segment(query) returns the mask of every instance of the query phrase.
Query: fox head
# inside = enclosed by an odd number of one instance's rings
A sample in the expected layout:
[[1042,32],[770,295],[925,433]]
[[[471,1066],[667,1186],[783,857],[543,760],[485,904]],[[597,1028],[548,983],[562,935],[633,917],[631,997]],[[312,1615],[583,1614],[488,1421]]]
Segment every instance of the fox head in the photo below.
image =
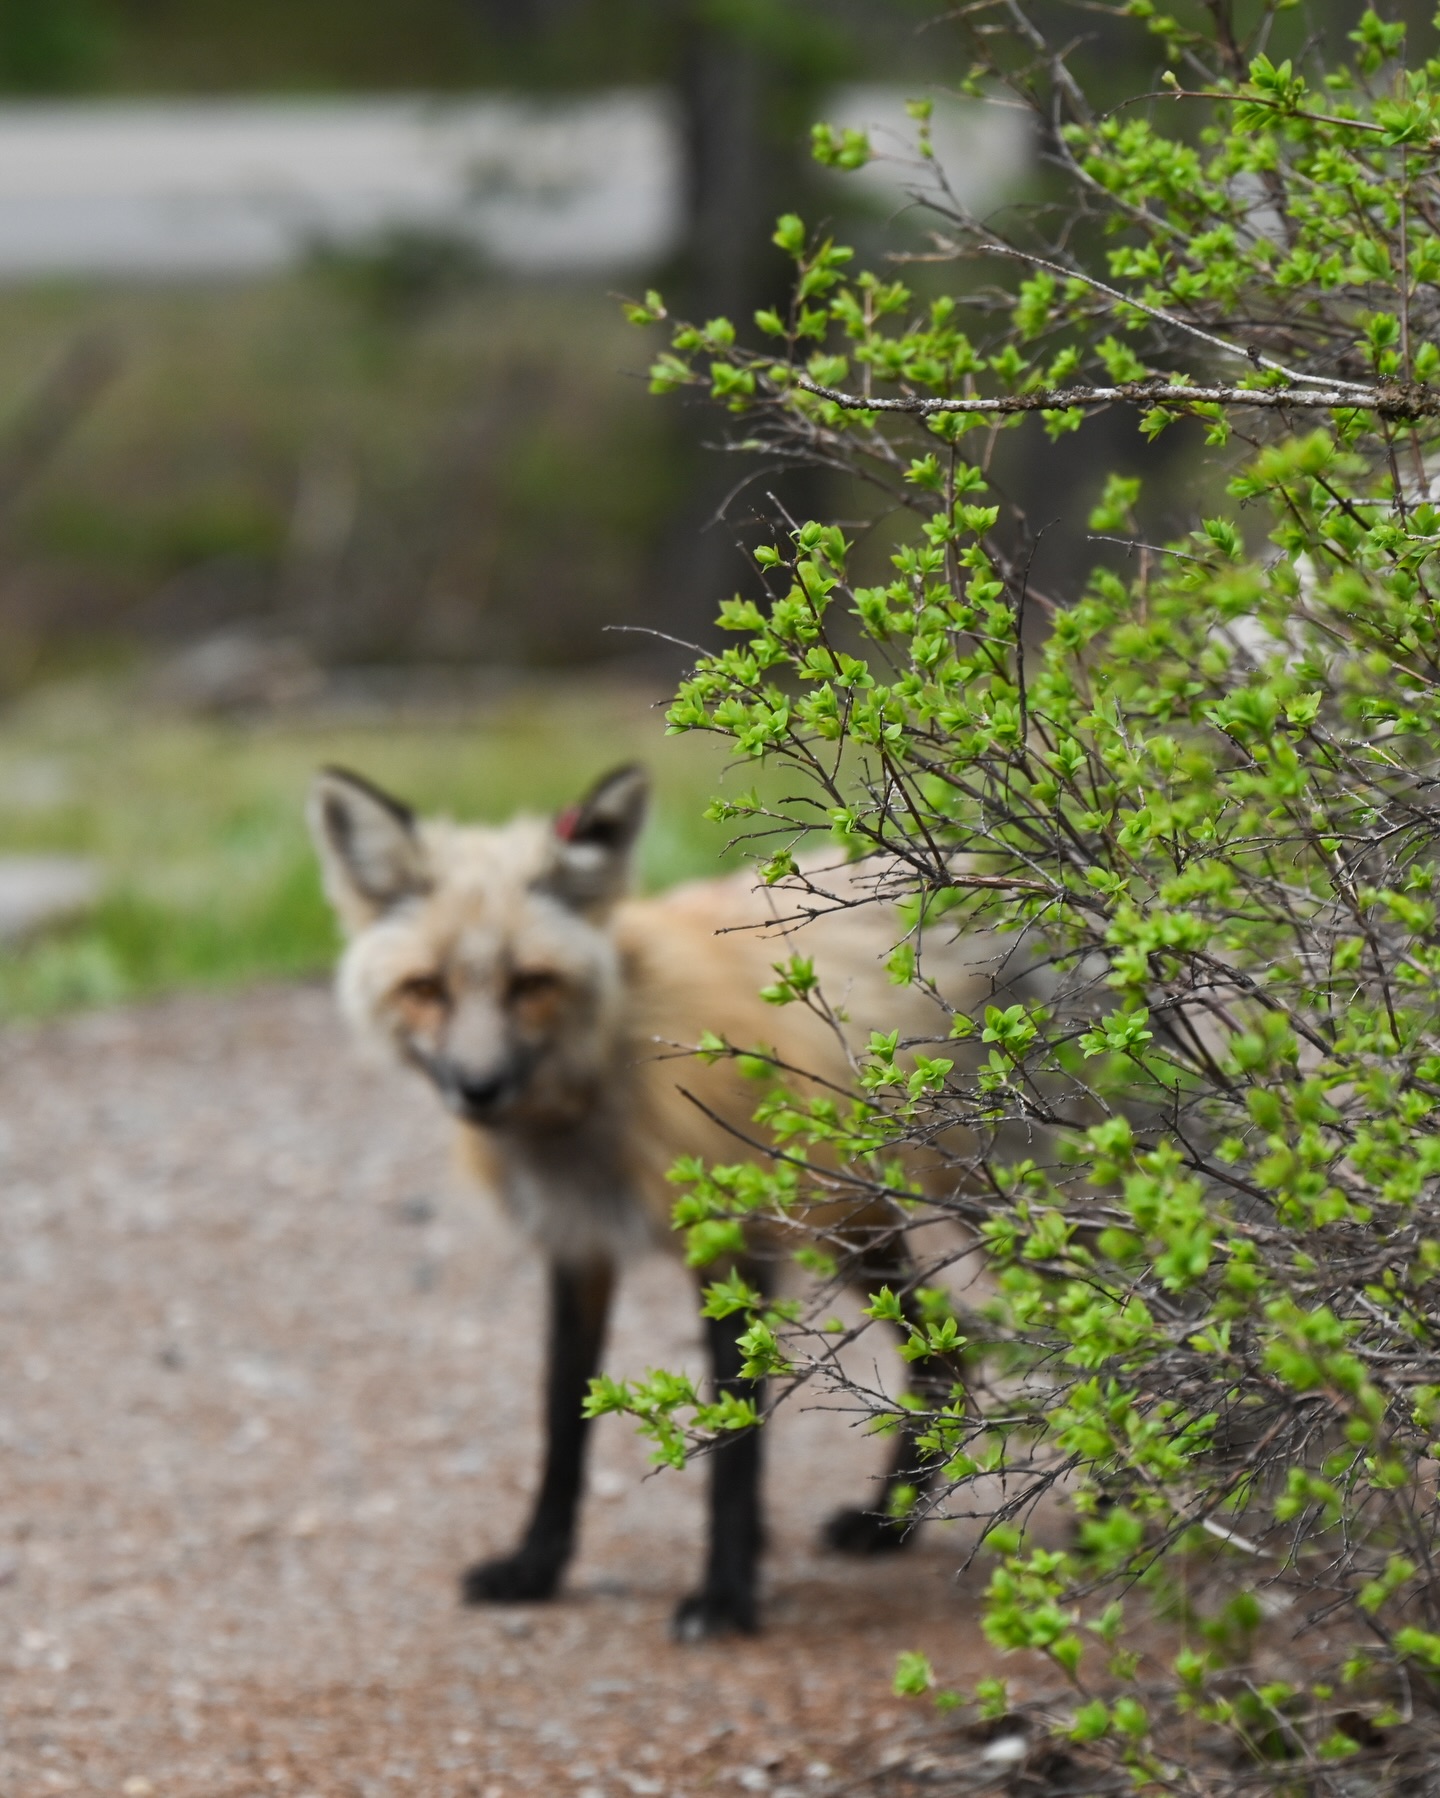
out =
[[539,1130],[583,1121],[613,1076],[624,1024],[624,969],[608,926],[610,912],[628,886],[631,852],[647,810],[647,779],[640,768],[624,766],[599,781],[582,800],[550,821],[523,816],[494,828],[418,819],[409,807],[351,772],[327,768],[314,782],[308,814],[328,893],[348,941],[337,978],[342,1006],[362,1034],[380,1042],[431,1079],[447,1106],[466,1123],[493,1129]]

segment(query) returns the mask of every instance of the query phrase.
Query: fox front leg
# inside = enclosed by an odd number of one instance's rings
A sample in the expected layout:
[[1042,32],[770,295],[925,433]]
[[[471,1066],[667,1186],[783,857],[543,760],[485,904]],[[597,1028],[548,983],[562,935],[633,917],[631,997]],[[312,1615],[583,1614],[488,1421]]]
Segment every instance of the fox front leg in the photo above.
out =
[[[925,1432],[927,1419],[909,1417],[895,1430],[894,1445],[877,1502],[867,1506],[841,1508],[830,1516],[821,1532],[824,1546],[836,1552],[858,1556],[878,1555],[907,1549],[916,1538],[913,1523],[896,1509],[903,1491],[922,1498],[937,1478],[942,1461],[921,1451],[919,1439]],[[923,1330],[924,1316],[910,1289],[916,1272],[901,1244],[872,1245],[853,1281],[871,1299],[882,1284],[893,1284],[899,1291],[903,1322],[896,1327],[903,1343],[914,1330]],[[910,1391],[930,1413],[949,1403],[957,1386],[963,1386],[964,1357],[946,1355],[911,1370]]]
[[[676,1640],[691,1642],[728,1634],[752,1634],[758,1629],[757,1592],[759,1560],[764,1544],[761,1492],[761,1434],[753,1427],[724,1438],[710,1455],[710,1537],[704,1584],[684,1599],[675,1612],[671,1629]],[[706,1321],[716,1397],[728,1392],[762,1401],[763,1385],[740,1375],[744,1357],[737,1341],[746,1326],[743,1313]]]
[[589,1383],[598,1368],[614,1284],[614,1266],[607,1261],[576,1267],[555,1263],[550,1268],[550,1329],[546,1392],[547,1447],[543,1476],[534,1512],[519,1547],[511,1554],[474,1564],[462,1577],[462,1598],[471,1604],[535,1601],[553,1597],[572,1552],[589,1425],[582,1409]]

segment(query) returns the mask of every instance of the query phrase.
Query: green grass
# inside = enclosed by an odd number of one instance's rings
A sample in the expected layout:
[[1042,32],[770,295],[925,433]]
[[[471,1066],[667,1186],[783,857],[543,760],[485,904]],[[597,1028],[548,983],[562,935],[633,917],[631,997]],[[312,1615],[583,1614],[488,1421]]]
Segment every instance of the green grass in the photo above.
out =
[[61,851],[94,856],[103,869],[104,893],[89,916],[4,951],[0,959],[0,1016],[18,1017],[113,1003],[181,988],[313,975],[332,965],[337,944],[301,816],[309,775],[323,762],[352,766],[419,806],[463,818],[498,819],[520,808],[551,809],[571,800],[604,768],[635,757],[648,763],[655,780],[655,808],[642,848],[641,881],[651,887],[719,870],[726,837],[701,817],[707,799],[720,785],[722,765],[715,745],[699,739],[667,739],[650,696],[594,680],[524,686],[464,718],[357,723],[320,719],[248,725],[141,716],[118,687],[87,683],[43,691],[8,712],[0,736],[0,851]]

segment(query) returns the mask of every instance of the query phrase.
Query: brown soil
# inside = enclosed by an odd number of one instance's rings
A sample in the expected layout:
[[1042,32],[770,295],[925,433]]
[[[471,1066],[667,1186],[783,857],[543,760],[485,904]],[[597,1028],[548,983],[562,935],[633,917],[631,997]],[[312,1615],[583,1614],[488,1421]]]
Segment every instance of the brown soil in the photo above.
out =
[[[954,1681],[993,1670],[973,1622],[977,1576],[954,1577],[960,1542],[936,1529],[905,1558],[860,1566],[813,1552],[815,1529],[833,1504],[863,1496],[876,1449],[834,1415],[790,1409],[768,1427],[773,1523],[764,1637],[685,1649],[668,1642],[666,1618],[699,1566],[701,1475],[647,1474],[646,1449],[618,1419],[598,1427],[581,1556],[558,1603],[512,1610],[463,1610],[455,1578],[466,1561],[509,1544],[525,1512],[538,1452],[539,1267],[488,1204],[451,1176],[444,1119],[418,1083],[357,1064],[320,989],[203,997],[6,1033],[0,1041],[0,1785],[3,1798],[69,1792],[164,1798],[432,1795],[815,1793],[849,1788],[912,1718],[887,1692],[897,1650],[922,1645]],[[607,1364],[616,1372],[698,1361],[698,1336],[687,1276],[658,1257],[628,1274]]]

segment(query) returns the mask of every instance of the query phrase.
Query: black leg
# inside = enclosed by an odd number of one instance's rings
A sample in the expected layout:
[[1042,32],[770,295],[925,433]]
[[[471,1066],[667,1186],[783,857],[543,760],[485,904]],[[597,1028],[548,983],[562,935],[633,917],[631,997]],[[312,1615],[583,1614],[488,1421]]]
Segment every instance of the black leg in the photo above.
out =
[[[903,1550],[915,1537],[905,1518],[892,1515],[896,1494],[905,1487],[922,1497],[935,1480],[941,1462],[923,1455],[917,1442],[925,1427],[924,1420],[903,1422],[894,1433],[891,1459],[879,1494],[872,1505],[840,1509],[829,1518],[821,1535],[826,1548],[853,1555],[871,1555]],[[911,1375],[909,1390],[931,1411],[949,1402],[955,1385],[963,1381],[963,1367],[958,1356],[919,1363]],[[868,1252],[855,1280],[871,1295],[882,1283],[901,1288],[913,1278],[914,1269],[902,1247],[887,1246]],[[908,1335],[908,1325],[920,1323],[920,1310],[908,1293],[901,1292],[901,1304],[907,1327],[901,1327],[902,1338]]]
[[462,1577],[463,1601],[473,1604],[547,1599],[554,1594],[573,1548],[577,1508],[583,1479],[588,1422],[581,1412],[589,1381],[598,1367],[614,1283],[614,1268],[606,1261],[575,1268],[553,1263],[550,1272],[550,1333],[546,1391],[547,1450],[544,1471],[535,1509],[521,1544],[513,1554],[472,1565]]
[[[728,1438],[710,1453],[710,1539],[703,1587],[683,1600],[675,1612],[672,1628],[677,1640],[694,1641],[731,1633],[754,1633],[758,1626],[756,1594],[759,1558],[764,1545],[760,1485],[761,1463],[761,1432],[753,1428]],[[707,1339],[717,1394],[729,1391],[762,1402],[763,1383],[744,1379],[740,1373],[743,1359],[737,1340],[747,1325],[743,1312],[722,1320],[707,1320]],[[752,1268],[745,1269],[752,1285],[760,1285]]]

